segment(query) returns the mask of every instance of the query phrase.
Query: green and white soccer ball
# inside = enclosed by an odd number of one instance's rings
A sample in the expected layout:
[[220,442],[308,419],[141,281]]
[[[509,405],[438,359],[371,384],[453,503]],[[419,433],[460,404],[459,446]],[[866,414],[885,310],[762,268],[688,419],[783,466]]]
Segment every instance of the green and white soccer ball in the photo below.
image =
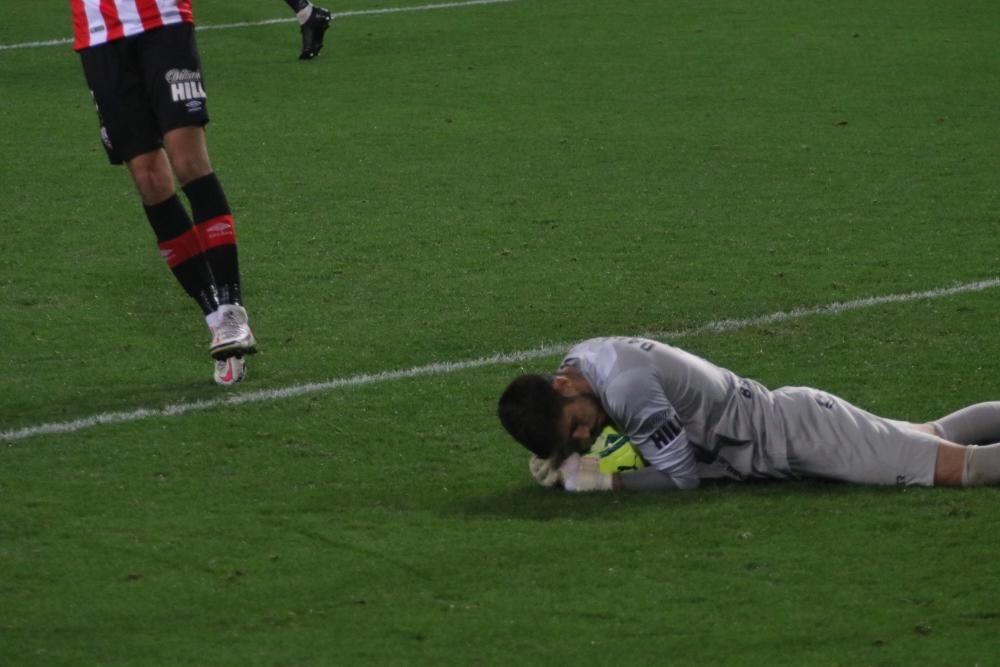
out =
[[592,446],[588,456],[594,456],[598,458],[600,463],[600,471],[607,474],[635,470],[645,467],[646,463],[635,449],[627,436],[617,432],[612,426],[607,426],[602,431]]

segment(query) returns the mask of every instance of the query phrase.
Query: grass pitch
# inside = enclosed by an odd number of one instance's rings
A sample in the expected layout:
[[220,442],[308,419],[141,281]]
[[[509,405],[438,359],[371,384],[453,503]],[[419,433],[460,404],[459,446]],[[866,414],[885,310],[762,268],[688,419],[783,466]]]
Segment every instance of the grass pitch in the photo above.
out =
[[[924,421],[974,401],[997,399],[997,288],[913,298],[835,313],[786,317],[717,333],[696,332],[705,323],[973,284],[997,276],[1000,73],[997,3],[836,3],[519,0],[491,5],[348,15],[335,21],[320,59],[298,64],[298,32],[291,22],[199,32],[209,94],[211,155],[235,213],[247,300],[261,346],[245,386],[227,393],[212,385],[204,324],[162,264],[125,172],[107,167],[77,58],[66,44],[0,49],[3,168],[0,172],[0,430],[4,433],[175,405],[209,407],[0,442],[0,665],[75,665],[641,664],[706,665],[991,665],[1000,653],[997,490],[883,489],[824,483],[713,485],[692,493],[571,497],[534,487],[522,452],[505,438],[494,418],[495,399],[511,375],[554,367],[559,355],[442,367],[617,332],[693,332],[669,340],[764,383],[817,385],[885,415]],[[10,46],[69,35],[68,10],[6,7],[0,43]],[[203,27],[288,17],[282,4],[204,2],[194,8]],[[357,2],[334,11],[418,7],[421,2]],[[284,389],[327,382],[327,389],[282,399]],[[219,396],[254,397],[266,400],[219,406]]]

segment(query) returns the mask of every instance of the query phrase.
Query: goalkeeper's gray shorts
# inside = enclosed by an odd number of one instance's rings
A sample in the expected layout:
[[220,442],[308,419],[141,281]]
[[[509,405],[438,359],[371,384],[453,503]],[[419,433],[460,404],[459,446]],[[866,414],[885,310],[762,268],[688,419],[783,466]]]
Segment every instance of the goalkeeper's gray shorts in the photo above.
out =
[[894,485],[932,485],[938,447],[943,441],[935,436],[915,430],[906,423],[873,415],[831,394],[805,387],[784,387],[773,392],[775,406],[784,425],[789,469],[796,476],[828,478],[867,484]]

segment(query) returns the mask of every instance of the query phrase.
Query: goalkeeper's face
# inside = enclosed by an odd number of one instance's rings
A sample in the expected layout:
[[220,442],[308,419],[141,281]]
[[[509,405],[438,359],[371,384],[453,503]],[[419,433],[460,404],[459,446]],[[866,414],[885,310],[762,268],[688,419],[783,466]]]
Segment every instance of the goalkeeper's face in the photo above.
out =
[[564,406],[559,428],[560,435],[562,435],[569,451],[565,455],[576,453],[584,454],[588,452],[607,422],[607,417],[599,399],[592,391],[587,391],[568,398]]

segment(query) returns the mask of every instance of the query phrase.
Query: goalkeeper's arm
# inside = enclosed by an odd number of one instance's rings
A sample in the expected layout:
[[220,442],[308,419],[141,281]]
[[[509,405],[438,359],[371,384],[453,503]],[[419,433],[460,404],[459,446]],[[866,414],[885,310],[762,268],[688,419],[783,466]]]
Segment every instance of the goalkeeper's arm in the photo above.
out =
[[623,473],[602,473],[599,468],[599,461],[595,456],[572,455],[558,468],[559,478],[564,489],[568,491],[601,491],[618,490],[641,491],[696,488],[699,484],[699,478],[673,476],[651,467]]
[[653,467],[648,467],[639,470],[614,474],[618,479],[615,483],[614,488],[631,491],[654,491],[676,489],[687,489],[696,488],[699,484],[699,478],[692,479],[681,477],[674,477]]

